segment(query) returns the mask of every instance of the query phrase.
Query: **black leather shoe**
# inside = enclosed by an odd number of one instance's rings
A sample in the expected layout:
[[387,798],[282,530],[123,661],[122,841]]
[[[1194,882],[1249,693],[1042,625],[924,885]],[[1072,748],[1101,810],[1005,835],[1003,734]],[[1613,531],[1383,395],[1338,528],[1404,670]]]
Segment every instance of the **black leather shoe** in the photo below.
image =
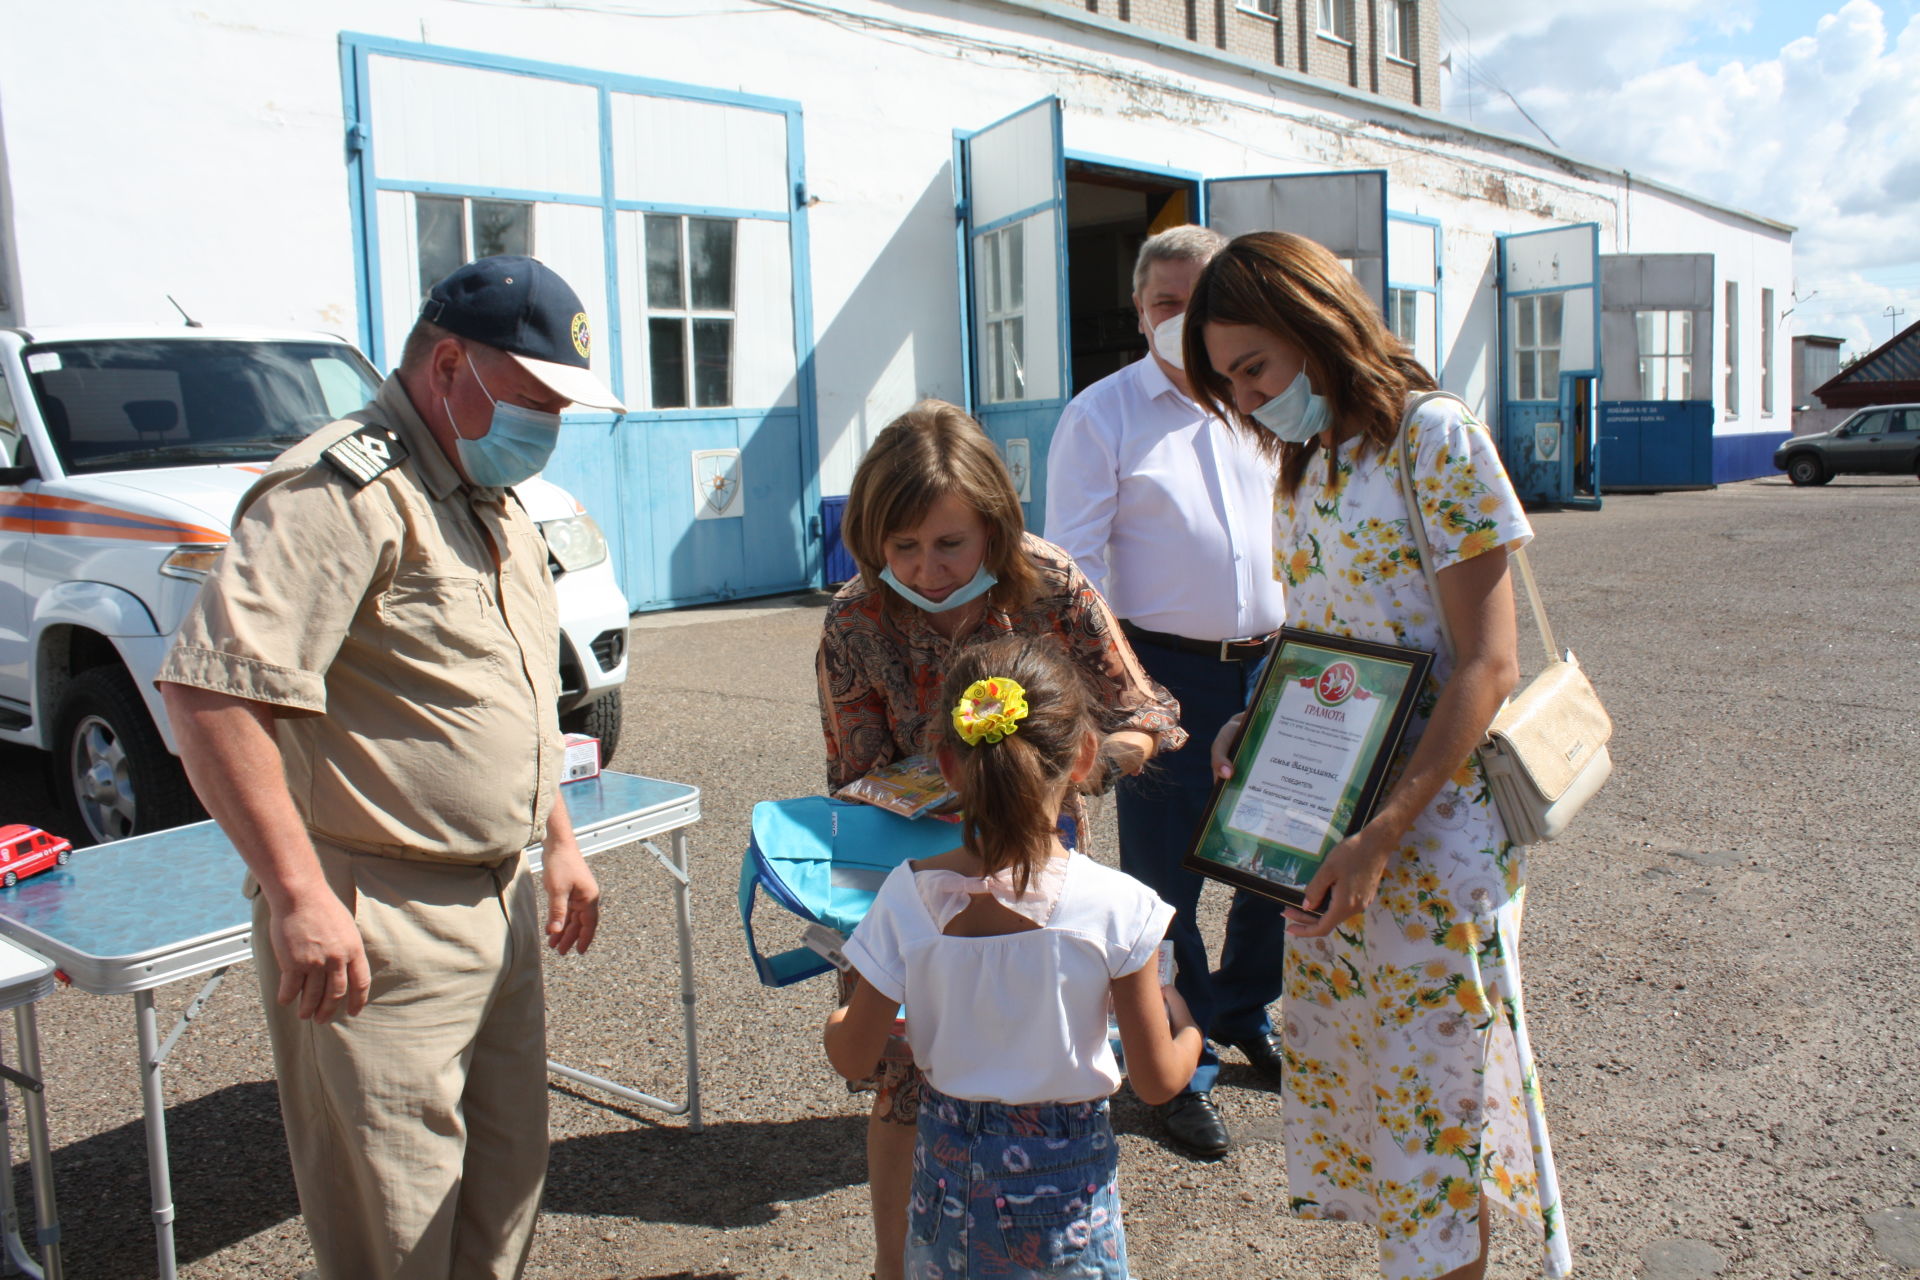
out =
[[1269,1033],[1244,1038],[1220,1039],[1216,1042],[1239,1051],[1256,1071],[1277,1084],[1284,1072],[1284,1062],[1282,1042],[1277,1033]]
[[1231,1142],[1223,1117],[1207,1092],[1183,1093],[1156,1108],[1170,1138],[1188,1154],[1200,1158],[1218,1158],[1231,1148]]

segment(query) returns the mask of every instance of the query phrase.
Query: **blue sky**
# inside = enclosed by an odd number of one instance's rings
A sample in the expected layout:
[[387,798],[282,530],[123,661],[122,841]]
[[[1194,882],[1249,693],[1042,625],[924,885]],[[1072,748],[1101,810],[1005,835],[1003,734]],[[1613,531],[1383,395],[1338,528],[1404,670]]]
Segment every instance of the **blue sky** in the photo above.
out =
[[1794,225],[1796,276],[1791,332],[1839,335],[1849,355],[1863,353],[1920,316],[1920,0],[1502,0],[1440,0],[1442,52],[1452,54],[1453,71],[1441,77],[1445,111],[1520,137],[1541,138],[1507,93],[1570,155],[1654,177],[1707,198]]

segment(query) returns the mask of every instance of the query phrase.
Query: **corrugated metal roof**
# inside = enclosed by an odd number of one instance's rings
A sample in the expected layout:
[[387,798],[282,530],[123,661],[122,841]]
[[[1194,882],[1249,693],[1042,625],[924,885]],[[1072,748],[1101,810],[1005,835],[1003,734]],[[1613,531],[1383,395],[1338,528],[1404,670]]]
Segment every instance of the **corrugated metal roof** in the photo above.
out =
[[1870,352],[1815,390],[1814,395],[1832,407],[1851,407],[1870,404],[1901,402],[1920,399],[1920,321]]

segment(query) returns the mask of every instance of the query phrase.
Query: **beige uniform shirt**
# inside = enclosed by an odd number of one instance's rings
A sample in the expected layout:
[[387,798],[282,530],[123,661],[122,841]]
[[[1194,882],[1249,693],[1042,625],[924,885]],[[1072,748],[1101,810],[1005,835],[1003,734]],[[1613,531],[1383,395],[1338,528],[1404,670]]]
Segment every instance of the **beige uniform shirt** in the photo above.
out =
[[[418,860],[491,863],[543,839],[558,780],[558,621],[544,538],[506,490],[468,486],[427,431],[398,380],[390,377],[370,405],[282,454],[240,501],[229,546],[218,560],[156,678],[273,705],[289,789],[313,835],[354,851]],[[325,454],[343,441],[361,464],[352,476]],[[389,438],[409,456],[381,471]]]

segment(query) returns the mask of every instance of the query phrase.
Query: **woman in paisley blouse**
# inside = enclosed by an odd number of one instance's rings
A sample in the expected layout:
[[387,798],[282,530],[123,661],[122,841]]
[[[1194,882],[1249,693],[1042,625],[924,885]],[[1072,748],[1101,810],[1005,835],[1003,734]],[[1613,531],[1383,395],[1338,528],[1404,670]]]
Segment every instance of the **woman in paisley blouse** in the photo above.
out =
[[[1323,247],[1300,236],[1270,231],[1237,238],[1200,275],[1186,313],[1185,362],[1200,402],[1250,434],[1279,462],[1274,522],[1275,575],[1285,583],[1289,626],[1434,652],[1388,791],[1368,821],[1335,847],[1303,892],[1321,919],[1288,909],[1282,1094],[1289,1202],[1299,1217],[1367,1222],[1375,1229],[1381,1273],[1392,1280],[1477,1280],[1485,1274],[1490,1211],[1500,1208],[1534,1238],[1547,1276],[1564,1275],[1571,1263],[1524,1017],[1518,951],[1528,852],[1508,839],[1475,749],[1517,678],[1516,623],[1507,559],[1533,535],[1486,428],[1453,397],[1422,401],[1406,424],[1419,517],[1431,548],[1437,592],[1429,588],[1401,486],[1400,421],[1413,393],[1433,389],[1433,378],[1392,334],[1351,271]],[[1215,770],[1223,769],[1238,716],[1215,744]],[[1442,614],[1456,653],[1442,640]]]
[[[1086,676],[1114,726],[1102,749],[1115,767],[1135,773],[1154,755],[1184,743],[1177,703],[1145,674],[1104,600],[1060,549],[1025,532],[1016,489],[988,438],[973,419],[953,405],[929,399],[896,419],[877,438],[855,472],[841,534],[861,573],[838,592],[827,610],[817,664],[829,788],[836,790],[881,765],[933,751],[941,731],[939,694],[955,654],[968,647],[1010,635],[1056,636]],[[895,1042],[875,1079],[853,1087],[876,1092],[867,1132],[878,1280],[901,1275],[920,1079],[904,1042]],[[1084,831],[1084,805],[1075,795],[1066,814]]]

